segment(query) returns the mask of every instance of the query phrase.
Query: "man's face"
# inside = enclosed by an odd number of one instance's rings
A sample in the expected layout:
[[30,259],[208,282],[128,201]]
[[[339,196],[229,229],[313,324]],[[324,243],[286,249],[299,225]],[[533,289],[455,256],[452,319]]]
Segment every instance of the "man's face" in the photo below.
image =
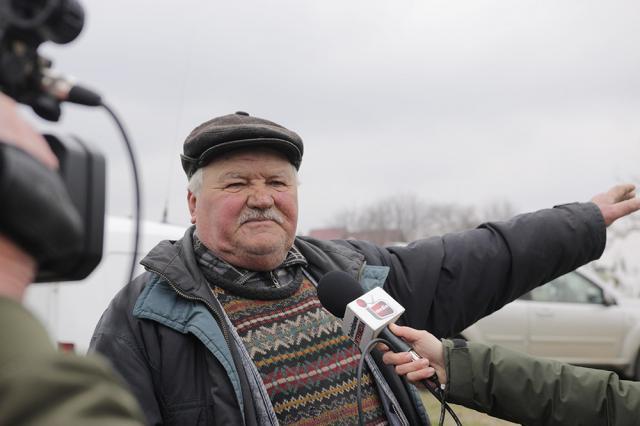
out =
[[255,150],[251,149],[231,152],[216,159],[204,168],[203,183],[199,194],[187,193],[192,222],[196,225],[198,238],[218,256],[232,265],[252,270],[271,270],[280,265],[294,241],[297,223],[297,178],[295,169],[284,156],[273,150]]

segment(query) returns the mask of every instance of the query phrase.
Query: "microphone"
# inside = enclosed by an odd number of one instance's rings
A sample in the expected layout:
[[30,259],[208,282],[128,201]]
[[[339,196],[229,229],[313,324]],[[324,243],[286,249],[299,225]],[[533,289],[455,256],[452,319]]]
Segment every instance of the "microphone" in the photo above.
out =
[[51,96],[59,102],[68,102],[88,106],[100,106],[102,102],[101,96],[97,93],[83,86],[77,84],[70,79],[62,75],[53,73],[48,68],[42,71],[41,87],[43,91]]
[[[395,322],[404,312],[404,308],[381,288],[377,287],[365,294],[359,282],[344,271],[331,271],[322,277],[318,284],[317,291],[320,302],[331,314],[342,319],[342,331],[355,342],[363,353],[370,341],[378,337],[385,339],[394,352],[409,352],[414,361],[422,358],[404,341],[389,330],[388,325]],[[443,424],[444,414],[445,409],[450,412],[458,424],[457,416],[444,401],[444,387],[440,383],[435,372],[431,377],[422,381],[426,388],[442,403],[442,407],[440,424]]]
[[337,317],[343,319],[342,324],[343,332],[353,340],[363,352],[369,342],[377,337],[383,338],[389,342],[391,349],[397,352],[409,352],[414,360],[421,358],[409,345],[389,330],[388,325],[395,322],[404,312],[404,308],[381,288],[377,287],[365,294],[360,284],[348,274],[342,271],[333,271],[328,273],[320,279],[317,290],[319,299],[324,308]]

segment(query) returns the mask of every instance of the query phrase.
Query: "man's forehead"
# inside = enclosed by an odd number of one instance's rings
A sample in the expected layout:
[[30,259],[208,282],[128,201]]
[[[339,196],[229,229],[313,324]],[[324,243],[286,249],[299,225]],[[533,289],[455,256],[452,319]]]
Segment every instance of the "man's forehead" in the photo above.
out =
[[266,173],[273,176],[289,176],[295,174],[295,168],[284,155],[276,151],[267,149],[262,149],[258,150],[244,150],[227,154],[217,158],[204,168],[221,178],[245,177],[247,174],[258,173]]
[[213,165],[238,161],[255,161],[259,162],[273,159],[277,161],[281,161],[284,163],[290,163],[286,156],[280,152],[276,150],[268,148],[264,148],[255,148],[239,149],[221,154],[213,159],[208,165]]
[[271,170],[266,171],[253,169],[237,170],[221,171],[216,174],[218,178],[222,179],[245,178],[255,175],[267,175],[270,177],[288,177],[293,174],[291,171],[287,170],[286,166],[281,169]]

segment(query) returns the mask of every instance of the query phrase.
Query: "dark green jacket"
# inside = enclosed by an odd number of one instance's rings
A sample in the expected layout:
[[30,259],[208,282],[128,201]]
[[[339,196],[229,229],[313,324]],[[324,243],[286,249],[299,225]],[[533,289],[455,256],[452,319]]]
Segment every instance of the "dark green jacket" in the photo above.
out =
[[448,400],[503,419],[527,425],[640,425],[640,383],[622,380],[613,372],[574,366],[555,361],[532,357],[498,346],[488,346],[477,343],[470,343],[466,346],[454,347],[453,341],[444,341],[448,386]]
[[54,349],[44,328],[23,306],[9,299],[0,298],[0,376],[0,425],[41,425],[52,426],[85,425],[90,426],[105,425],[143,425],[143,418],[135,400],[114,376],[104,361],[95,357],[82,357],[58,352]]

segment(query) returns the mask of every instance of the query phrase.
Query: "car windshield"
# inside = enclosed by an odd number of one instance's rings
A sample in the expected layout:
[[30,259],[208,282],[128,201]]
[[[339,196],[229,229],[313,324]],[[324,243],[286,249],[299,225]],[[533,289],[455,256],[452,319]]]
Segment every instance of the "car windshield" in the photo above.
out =
[[527,299],[532,301],[543,302],[581,303],[604,304],[603,291],[597,286],[582,276],[576,273],[569,273],[531,291],[528,295]]

